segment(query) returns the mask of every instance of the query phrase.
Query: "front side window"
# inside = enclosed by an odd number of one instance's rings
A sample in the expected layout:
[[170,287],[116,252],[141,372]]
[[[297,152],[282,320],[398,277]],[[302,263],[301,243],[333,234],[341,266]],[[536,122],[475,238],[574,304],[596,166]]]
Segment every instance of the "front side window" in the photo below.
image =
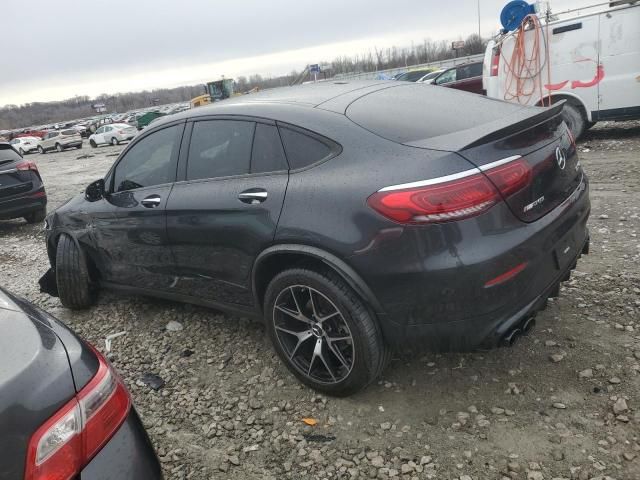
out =
[[174,160],[176,156],[181,132],[184,126],[180,124],[157,131],[143,138],[130,149],[115,167],[113,187],[113,192],[118,192],[173,182],[175,178],[175,165]]
[[436,78],[435,83],[439,85],[439,84],[443,84],[451,82],[456,81],[456,69],[454,68],[444,72],[438,77]]
[[194,122],[187,163],[187,180],[194,180],[239,175],[249,173],[253,137],[255,122],[228,120],[209,120]]

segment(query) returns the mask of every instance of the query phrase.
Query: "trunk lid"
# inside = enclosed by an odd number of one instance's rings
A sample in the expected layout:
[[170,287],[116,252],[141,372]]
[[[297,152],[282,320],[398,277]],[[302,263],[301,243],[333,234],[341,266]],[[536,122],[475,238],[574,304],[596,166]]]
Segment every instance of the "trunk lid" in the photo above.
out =
[[509,126],[506,130],[494,132],[477,141],[469,148],[463,149],[459,153],[476,166],[481,167],[504,158],[517,155],[524,159],[531,169],[531,180],[527,186],[506,198],[506,202],[516,217],[525,222],[532,222],[542,217],[568,199],[581,184],[583,174],[578,157],[575,144],[567,127],[560,115],[560,109],[547,109],[547,115],[536,118],[534,122],[526,122]]

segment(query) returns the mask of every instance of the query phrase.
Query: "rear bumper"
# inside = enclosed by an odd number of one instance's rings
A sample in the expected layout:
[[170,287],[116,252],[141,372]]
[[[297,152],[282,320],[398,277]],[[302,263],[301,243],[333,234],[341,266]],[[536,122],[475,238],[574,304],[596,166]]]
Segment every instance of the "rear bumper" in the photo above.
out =
[[514,303],[496,312],[459,321],[441,323],[412,325],[405,326],[401,335],[392,339],[391,343],[397,348],[407,349],[415,351],[423,350],[448,351],[462,351],[474,349],[490,349],[504,344],[509,334],[515,329],[524,330],[525,323],[546,307],[548,298],[557,296],[561,282],[569,279],[570,273],[576,266],[578,260],[583,252],[587,253],[589,248],[589,239],[587,238],[581,249],[581,253],[576,256],[565,269],[560,272],[547,287],[533,298],[522,303]]
[[[484,215],[471,220],[411,229],[401,229],[397,237],[380,246],[377,253],[350,259],[355,270],[361,274],[381,304],[382,311],[377,312],[386,342],[397,349],[405,351],[434,350],[464,350],[496,346],[512,328],[540,309],[575,265],[583,250],[588,249],[589,233],[586,225],[590,210],[587,178],[562,205],[535,222],[527,224],[516,219],[506,205],[498,205]],[[525,268],[507,281],[493,285],[489,282],[523,263]]]
[[6,219],[19,218],[30,213],[46,208],[47,200],[46,194],[44,188],[42,187],[25,195],[7,200],[0,199],[0,219]]
[[80,480],[137,480],[141,479],[150,480],[163,479],[158,459],[136,411],[132,408],[126,420],[117,432],[81,472]]

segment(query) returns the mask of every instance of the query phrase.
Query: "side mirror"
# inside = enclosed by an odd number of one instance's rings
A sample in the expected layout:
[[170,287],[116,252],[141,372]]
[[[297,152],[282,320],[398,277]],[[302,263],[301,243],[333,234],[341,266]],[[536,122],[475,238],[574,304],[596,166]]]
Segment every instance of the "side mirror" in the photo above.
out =
[[95,181],[88,185],[85,191],[85,199],[91,202],[97,201],[103,198],[105,194],[105,184],[104,179],[100,179]]

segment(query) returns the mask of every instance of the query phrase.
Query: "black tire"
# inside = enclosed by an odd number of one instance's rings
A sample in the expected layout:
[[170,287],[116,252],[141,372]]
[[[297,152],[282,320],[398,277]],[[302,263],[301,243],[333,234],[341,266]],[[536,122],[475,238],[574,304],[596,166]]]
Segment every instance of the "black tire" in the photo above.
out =
[[563,107],[562,116],[570,130],[573,136],[577,141],[584,132],[587,122],[586,117],[581,107],[571,101],[567,101]]
[[38,146],[37,149],[40,154],[44,154],[46,153],[45,149],[41,146]]
[[82,149],[82,146],[84,145],[81,144],[75,147],[78,149]]
[[19,148],[19,152],[21,156],[24,156],[25,154],[24,150],[21,148]]
[[92,148],[96,148],[97,146],[96,142],[92,139],[90,141],[90,145]]
[[[353,394],[366,387],[379,376],[389,359],[388,350],[385,344],[379,327],[375,319],[359,296],[337,275],[330,271],[320,272],[305,268],[296,268],[279,273],[270,283],[265,294],[264,307],[266,326],[273,345],[278,355],[292,373],[303,383],[313,389],[326,394],[342,397]],[[333,350],[337,344],[328,342],[329,332],[326,322],[320,330],[321,337],[313,332],[314,327],[302,323],[300,328],[307,332],[298,332],[307,335],[307,339],[301,342],[299,337],[295,348],[288,348],[281,333],[279,338],[276,328],[282,332],[282,323],[277,328],[275,324],[284,318],[295,322],[300,320],[291,320],[291,316],[276,308],[276,302],[293,289],[300,289],[292,297],[296,305],[304,303],[299,311],[305,310],[312,302],[301,297],[300,301],[295,299],[296,295],[300,296],[305,290],[314,292],[318,309],[323,308],[319,304],[323,302],[335,308],[339,314],[338,318],[349,328],[340,332],[342,336],[346,330],[350,337],[346,344],[341,347],[340,357],[347,360],[350,366],[341,366]],[[316,365],[315,371],[324,369],[333,378],[323,382],[304,372],[300,364],[304,351],[314,350],[319,342],[321,355],[316,357],[314,353],[309,353],[311,366]],[[327,358],[334,368],[332,374],[327,366]],[[321,362],[314,362],[314,358],[320,358]],[[311,315],[307,317],[316,319],[321,318]],[[291,350],[297,354],[290,357]],[[312,311],[316,313],[316,305]]]
[[60,153],[64,150],[61,144],[57,143],[56,142],[55,147],[56,151],[59,153]]
[[112,137],[111,141],[111,145],[114,146],[120,145],[118,144],[120,143],[117,138],[113,137]]
[[84,253],[77,245],[71,237],[63,233],[59,239],[56,252],[56,266],[55,270],[58,292],[61,303],[66,307],[72,309],[84,309],[89,307],[95,302],[95,290],[92,285]]
[[28,214],[23,217],[26,221],[26,222],[30,224],[43,222],[46,216],[46,208],[42,208],[42,209],[32,212]]
[[584,131],[588,130],[594,126],[597,122],[593,122],[587,121],[585,124],[585,129]]

